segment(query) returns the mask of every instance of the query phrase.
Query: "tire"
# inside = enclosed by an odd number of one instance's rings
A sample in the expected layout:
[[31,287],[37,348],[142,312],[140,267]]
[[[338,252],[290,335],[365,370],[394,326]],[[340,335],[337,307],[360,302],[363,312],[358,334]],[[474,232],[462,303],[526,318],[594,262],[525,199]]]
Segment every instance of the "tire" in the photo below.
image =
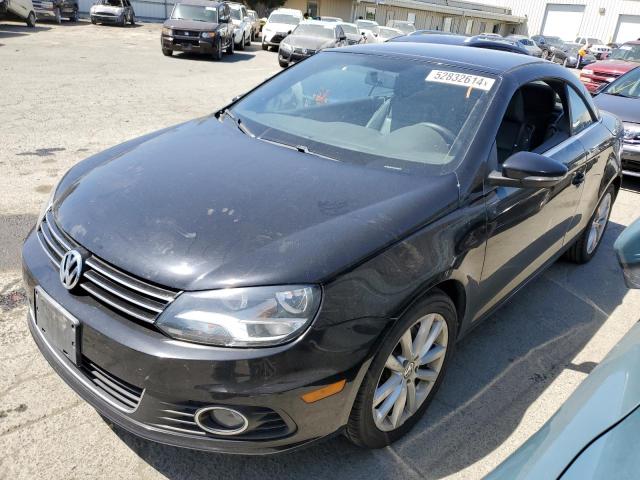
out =
[[[455,307],[450,298],[438,289],[434,289],[399,319],[386,336],[378,352],[374,358],[359,390],[347,424],[346,435],[356,445],[369,448],[381,448],[389,445],[404,435],[415,425],[425,412],[441,383],[447,367],[454,353],[457,330],[457,316]],[[432,360],[428,361],[429,368],[419,369],[420,365],[417,360],[405,360],[401,365],[397,359],[406,352],[400,344],[402,338],[409,333],[410,345],[416,342],[423,325],[427,329],[423,339],[436,335],[433,343],[427,347],[427,352]],[[398,384],[382,390],[386,392],[377,403],[377,408],[384,409],[386,403],[395,396],[408,402],[410,397],[408,385],[413,382],[417,393],[413,402],[415,410],[411,413],[407,412],[402,404],[401,415],[396,425],[392,424],[396,408],[392,406],[388,413],[375,411],[383,414],[378,420],[374,419],[374,397],[383,385],[393,385],[397,380]],[[431,380],[421,380],[414,376],[425,375],[427,370]],[[399,388],[402,393],[395,395]]]
[[233,37],[233,35],[230,39],[229,44],[226,50],[226,53],[230,55],[234,54],[235,50],[235,45]]
[[56,24],[61,24],[62,22],[62,20],[60,8],[56,8],[54,11],[54,20]]
[[222,48],[222,44],[219,35],[216,39],[215,49],[212,55],[214,61],[221,61],[223,53]]
[[579,264],[583,264],[589,262],[595,255],[600,245],[607,226],[613,204],[615,200],[615,190],[613,186],[610,186],[602,197],[590,219],[588,225],[567,251],[565,255],[569,261]]
[[287,68],[289,66],[288,62],[283,62],[282,60],[278,59],[278,60],[280,67],[285,68]]
[[74,10],[72,14],[69,18],[69,21],[74,22],[74,23],[78,21],[79,17],[78,10]]
[[35,28],[37,19],[35,14],[32,10],[32,12],[30,12],[26,20],[26,25],[30,28]]
[[251,46],[251,32],[250,34],[246,39],[245,45],[247,46]]
[[237,46],[236,48],[239,50],[245,50],[245,41],[244,34],[240,42]]
[[125,27],[126,23],[126,17],[123,15],[119,20],[118,25],[121,27]]
[[97,23],[98,22],[94,19],[96,18],[91,17],[90,20],[93,25],[96,25]]
[[133,27],[134,26],[136,25],[135,20],[135,15],[133,14],[132,13],[130,19],[130,23]]
[[263,42],[262,45],[262,50],[267,51],[269,47]]
[[172,56],[173,52],[173,50],[164,48],[162,48],[162,52],[164,56],[168,56],[168,57]]

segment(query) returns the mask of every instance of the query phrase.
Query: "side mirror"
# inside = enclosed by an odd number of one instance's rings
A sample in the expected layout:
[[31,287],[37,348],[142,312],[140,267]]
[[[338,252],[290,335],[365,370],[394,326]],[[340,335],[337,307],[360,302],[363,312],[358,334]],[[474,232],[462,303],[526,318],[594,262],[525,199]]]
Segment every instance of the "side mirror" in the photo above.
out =
[[525,151],[521,151],[514,154],[507,158],[502,165],[502,172],[494,171],[489,174],[488,180],[491,185],[498,186],[507,186],[521,188],[549,188],[558,184],[567,178],[568,172],[566,165],[548,157],[534,153]]
[[287,33],[287,35],[291,34],[292,32],[292,30],[289,30]]
[[340,41],[346,41],[347,39],[346,35],[342,34],[344,35],[342,35],[337,39]]
[[614,248],[623,271],[625,282],[628,288],[636,289],[640,289],[640,219],[638,219],[624,230],[617,239],[614,244]]

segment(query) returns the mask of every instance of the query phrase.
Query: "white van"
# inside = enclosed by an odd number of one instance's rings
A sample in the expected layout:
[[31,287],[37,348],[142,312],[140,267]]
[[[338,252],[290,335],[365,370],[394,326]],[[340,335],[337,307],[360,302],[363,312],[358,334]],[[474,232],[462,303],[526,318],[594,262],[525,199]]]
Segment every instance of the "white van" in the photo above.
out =
[[0,19],[12,17],[25,20],[27,25],[32,28],[36,26],[36,14],[31,0],[0,0]]
[[280,42],[302,21],[303,15],[300,10],[283,8],[279,8],[272,12],[262,30],[262,49],[266,50],[270,47],[279,46]]

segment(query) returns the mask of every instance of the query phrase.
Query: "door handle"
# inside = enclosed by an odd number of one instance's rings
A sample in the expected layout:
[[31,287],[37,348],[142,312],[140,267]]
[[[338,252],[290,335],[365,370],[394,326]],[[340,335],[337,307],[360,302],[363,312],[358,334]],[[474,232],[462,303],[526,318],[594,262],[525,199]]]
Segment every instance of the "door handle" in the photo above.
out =
[[585,173],[581,171],[577,172],[576,172],[573,177],[572,182],[573,185],[579,185],[584,182],[585,178]]

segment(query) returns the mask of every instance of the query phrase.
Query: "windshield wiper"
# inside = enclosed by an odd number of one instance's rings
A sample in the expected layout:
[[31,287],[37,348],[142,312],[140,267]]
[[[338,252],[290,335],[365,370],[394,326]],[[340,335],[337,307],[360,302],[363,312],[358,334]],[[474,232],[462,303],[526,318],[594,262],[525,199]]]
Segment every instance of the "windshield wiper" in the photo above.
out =
[[617,96],[625,98],[637,98],[630,95],[628,95],[621,93],[617,92],[619,93],[603,92],[610,95]]
[[225,109],[218,113],[217,117],[220,119],[223,115],[227,116],[235,122],[237,127],[245,134],[255,139],[255,135],[246,127],[242,121],[233,114],[229,108],[225,108]]
[[340,161],[335,158],[312,151],[305,145],[293,145],[283,142],[267,139],[261,137],[257,137],[259,140],[294,150],[299,152],[308,154],[322,158],[334,161]]

